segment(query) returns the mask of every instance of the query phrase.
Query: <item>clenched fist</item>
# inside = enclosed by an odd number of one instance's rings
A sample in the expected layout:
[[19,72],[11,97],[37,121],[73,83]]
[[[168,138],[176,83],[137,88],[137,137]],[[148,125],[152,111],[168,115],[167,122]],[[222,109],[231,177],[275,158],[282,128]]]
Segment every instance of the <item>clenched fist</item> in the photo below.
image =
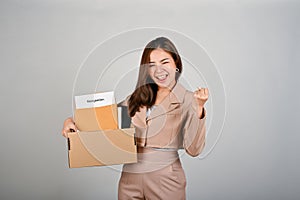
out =
[[199,118],[203,118],[203,115],[204,105],[208,99],[209,95],[209,93],[208,88],[197,88],[199,89],[194,92],[194,96],[198,104],[198,113]]

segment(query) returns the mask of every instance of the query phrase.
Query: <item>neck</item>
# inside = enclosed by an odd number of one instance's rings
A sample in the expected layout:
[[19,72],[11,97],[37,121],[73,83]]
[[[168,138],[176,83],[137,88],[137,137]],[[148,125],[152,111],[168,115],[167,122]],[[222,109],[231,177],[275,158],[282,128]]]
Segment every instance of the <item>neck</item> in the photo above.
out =
[[159,87],[157,92],[162,93],[170,92],[171,91],[170,88],[166,87]]
[[172,91],[176,84],[176,81],[174,81],[173,85],[172,83],[170,87],[158,87],[158,91],[156,92],[163,93],[164,93]]

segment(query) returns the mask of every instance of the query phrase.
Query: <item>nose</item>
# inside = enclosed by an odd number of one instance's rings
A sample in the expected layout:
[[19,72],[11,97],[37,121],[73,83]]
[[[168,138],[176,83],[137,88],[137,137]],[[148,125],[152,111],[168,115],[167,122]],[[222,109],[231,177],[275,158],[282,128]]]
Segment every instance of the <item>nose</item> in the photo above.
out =
[[155,67],[155,71],[159,71],[158,72],[162,71],[162,65],[156,65]]

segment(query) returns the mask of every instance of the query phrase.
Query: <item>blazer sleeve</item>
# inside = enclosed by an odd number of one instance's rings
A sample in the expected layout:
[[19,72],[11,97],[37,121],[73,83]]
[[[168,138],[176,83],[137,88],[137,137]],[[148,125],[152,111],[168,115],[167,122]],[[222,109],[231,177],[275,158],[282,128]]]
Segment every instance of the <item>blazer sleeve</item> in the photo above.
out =
[[191,156],[195,157],[199,155],[203,149],[205,145],[206,133],[206,111],[204,108],[204,116],[200,119],[198,116],[197,104],[193,97],[192,98],[191,103],[186,108],[187,110],[187,114],[186,119],[183,126],[183,146],[186,152]]

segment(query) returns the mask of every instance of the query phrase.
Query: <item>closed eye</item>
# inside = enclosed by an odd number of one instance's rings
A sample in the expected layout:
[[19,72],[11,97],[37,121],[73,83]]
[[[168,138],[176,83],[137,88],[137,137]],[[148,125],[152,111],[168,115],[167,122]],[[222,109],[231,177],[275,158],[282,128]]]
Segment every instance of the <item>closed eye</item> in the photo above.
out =
[[[169,64],[170,63],[169,58],[165,58],[160,61],[160,62],[162,65]],[[156,63],[151,61],[149,63],[149,67],[153,67],[157,65],[154,64]]]

